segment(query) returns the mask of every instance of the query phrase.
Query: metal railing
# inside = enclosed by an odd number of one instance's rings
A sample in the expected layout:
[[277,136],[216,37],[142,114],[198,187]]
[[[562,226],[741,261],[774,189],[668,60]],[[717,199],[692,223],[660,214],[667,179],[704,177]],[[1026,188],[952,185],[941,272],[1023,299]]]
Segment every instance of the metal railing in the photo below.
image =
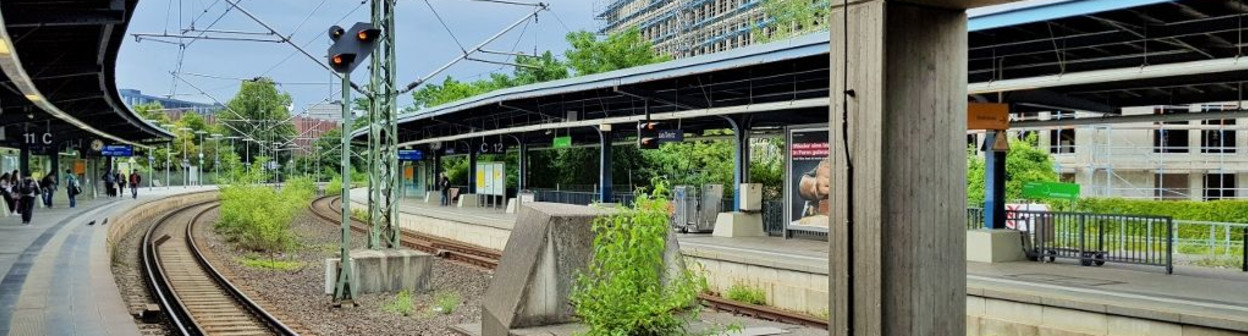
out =
[[1102,265],[1107,262],[1165,267],[1167,273],[1173,273],[1174,236],[1174,222],[1170,217],[1062,212],[1028,211],[1014,211],[1006,210],[1006,218],[1015,221],[1017,229],[1026,231],[1025,248],[1030,250],[1030,256],[1051,261],[1055,258],[1078,259],[1083,266]]

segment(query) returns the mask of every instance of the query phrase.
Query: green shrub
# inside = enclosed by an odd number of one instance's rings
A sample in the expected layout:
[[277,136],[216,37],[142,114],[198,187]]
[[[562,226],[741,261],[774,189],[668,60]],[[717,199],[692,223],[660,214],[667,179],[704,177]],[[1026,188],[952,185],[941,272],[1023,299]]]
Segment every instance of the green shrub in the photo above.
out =
[[740,302],[758,305],[763,305],[767,304],[765,292],[760,288],[756,288],[743,283],[736,283],[729,287],[724,296],[728,299]]
[[414,311],[414,303],[412,295],[407,289],[399,292],[394,300],[387,303],[382,306],[383,311],[399,314],[405,316],[410,316]]
[[216,225],[216,230],[244,249],[273,252],[282,251],[294,246],[295,238],[289,227],[296,214],[306,208],[315,192],[314,185],[308,177],[290,178],[280,193],[268,186],[237,182],[221,189],[220,196],[220,219]]
[[353,213],[351,217],[357,220],[364,222],[369,222],[370,214],[369,210],[360,208],[352,208],[351,212]]
[[667,185],[656,180],[654,194],[640,193],[632,208],[621,208],[613,214],[595,218],[592,229],[595,234],[591,259],[586,271],[577,275],[575,286],[571,294],[571,302],[576,313],[589,328],[586,335],[667,335],[684,334],[687,320],[677,315],[678,311],[691,305],[705,286],[705,279],[686,268],[667,278],[664,255],[669,228],[667,214]]
[[444,292],[438,294],[435,299],[433,309],[433,313],[448,314],[452,314],[461,302],[459,294],[455,292]]
[[342,180],[340,176],[335,176],[329,180],[326,186],[325,193],[327,195],[340,195],[342,190]]

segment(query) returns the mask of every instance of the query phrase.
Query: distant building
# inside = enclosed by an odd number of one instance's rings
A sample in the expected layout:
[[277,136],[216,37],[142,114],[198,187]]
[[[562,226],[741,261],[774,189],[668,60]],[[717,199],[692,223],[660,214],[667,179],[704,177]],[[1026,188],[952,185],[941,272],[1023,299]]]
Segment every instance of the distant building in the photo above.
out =
[[317,139],[321,138],[324,134],[334,129],[338,128],[340,121],[323,119],[306,116],[294,116],[291,121],[295,127],[296,138],[293,143],[298,146],[298,150],[292,151],[297,155],[305,155],[314,154],[315,148],[313,147]]
[[635,26],[639,29],[643,37],[651,41],[658,52],[678,58],[712,53],[745,46],[752,43],[752,32],[770,23],[762,9],[762,0],[605,0],[598,5],[596,18],[605,21],[600,33],[608,34],[623,31]]
[[340,102],[336,101],[335,102],[312,104],[307,105],[306,110],[309,118],[324,120],[337,121],[342,120],[342,108]]
[[162,107],[173,111],[165,111],[174,120],[180,118],[182,112],[170,113],[177,111],[194,111],[207,119],[218,111],[224,109],[224,106],[220,104],[209,104],[143,94],[140,90],[134,89],[120,89],[119,94],[126,105],[131,107],[154,102],[159,103]]

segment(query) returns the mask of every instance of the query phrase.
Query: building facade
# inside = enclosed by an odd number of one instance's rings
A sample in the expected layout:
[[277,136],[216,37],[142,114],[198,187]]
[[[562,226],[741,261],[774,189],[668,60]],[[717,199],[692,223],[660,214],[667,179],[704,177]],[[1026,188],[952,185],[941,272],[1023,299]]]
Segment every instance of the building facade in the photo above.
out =
[[292,151],[296,155],[307,155],[314,154],[315,148],[315,142],[326,133],[339,127],[340,120],[329,120],[308,116],[294,116],[291,121],[295,127],[296,136],[293,142],[298,146],[296,150]]
[[599,33],[610,34],[637,27],[644,38],[652,42],[658,52],[678,58],[718,52],[751,44],[754,30],[766,28],[770,21],[762,10],[763,0],[607,0],[598,4],[597,18],[604,21]]
[[[140,90],[134,89],[120,89],[119,94],[126,105],[131,107],[155,102],[160,104],[164,109],[183,111],[192,111],[206,117],[212,116],[218,111],[224,109],[224,106],[220,104],[209,104],[143,94]],[[171,114],[169,118],[176,120],[182,114],[178,113],[176,116]]]
[[[1116,197],[1140,199],[1185,200],[1248,199],[1248,134],[1244,134],[1248,119],[1227,119],[1223,120],[1205,120],[1109,124],[1042,128],[1010,131],[1012,136],[1023,137],[1034,132],[1040,146],[1047,149],[1062,180],[1080,184],[1083,197]],[[1222,110],[1241,110],[1236,103],[1128,108],[1123,110],[1123,115],[1166,114]],[[1029,117],[1041,120],[1096,117],[1100,115],[1081,112],[1042,112]],[[982,136],[974,135],[967,141],[983,141]]]

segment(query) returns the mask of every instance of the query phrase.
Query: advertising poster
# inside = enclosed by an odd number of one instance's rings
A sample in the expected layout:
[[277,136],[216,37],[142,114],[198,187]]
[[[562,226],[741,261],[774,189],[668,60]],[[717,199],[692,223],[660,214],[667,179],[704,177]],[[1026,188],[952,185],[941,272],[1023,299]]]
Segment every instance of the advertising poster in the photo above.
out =
[[494,163],[493,174],[493,190],[492,195],[505,196],[506,194],[506,176],[504,173],[504,163],[498,162],[500,163]]
[[489,195],[493,194],[494,185],[493,174],[494,165],[491,163],[478,163],[481,167],[478,172],[481,177],[479,180],[483,184],[478,184],[478,190],[477,194]]
[[477,189],[480,189],[476,192],[481,193],[485,192],[484,191],[484,187],[486,183],[486,174],[484,170],[484,166],[482,163],[478,163],[476,169],[475,175],[476,182],[475,184]]
[[829,159],[829,146],[828,127],[822,126],[805,128],[790,128],[789,132],[786,174],[786,220],[789,230],[818,231],[827,231],[829,223],[829,196],[831,188],[831,163]]

